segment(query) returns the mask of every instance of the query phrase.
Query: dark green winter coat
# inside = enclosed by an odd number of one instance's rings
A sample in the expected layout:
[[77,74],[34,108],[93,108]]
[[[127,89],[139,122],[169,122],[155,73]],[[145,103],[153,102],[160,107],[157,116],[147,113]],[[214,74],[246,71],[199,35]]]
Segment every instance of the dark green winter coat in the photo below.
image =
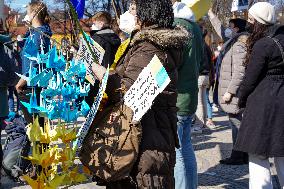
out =
[[184,54],[182,63],[179,67],[178,74],[178,92],[177,107],[179,108],[178,115],[182,116],[194,114],[196,112],[198,100],[198,81],[200,64],[202,63],[203,51],[203,45],[204,43],[202,37],[202,33],[199,26],[194,22],[188,21],[184,19],[175,18],[175,24],[184,27],[188,32],[192,34],[192,37],[189,42],[187,47],[184,51]]

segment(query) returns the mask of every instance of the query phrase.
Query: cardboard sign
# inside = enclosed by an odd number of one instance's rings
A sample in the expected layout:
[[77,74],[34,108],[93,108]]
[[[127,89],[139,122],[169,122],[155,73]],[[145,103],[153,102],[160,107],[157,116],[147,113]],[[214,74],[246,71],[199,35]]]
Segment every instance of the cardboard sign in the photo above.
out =
[[156,55],[155,55],[147,67],[145,67],[139,75],[137,79],[131,87],[126,93],[124,97],[124,103],[134,111],[133,121],[140,121],[143,116],[150,108],[152,104],[155,99],[167,86],[171,81],[165,69]]
[[233,0],[232,4],[232,8],[231,11],[233,12],[237,11],[246,10],[248,9],[248,0]]
[[105,50],[89,36],[86,34],[84,34],[86,37],[98,61],[99,62],[94,61],[92,55],[89,49],[86,41],[81,36],[80,44],[78,52],[79,59],[85,64],[86,70],[86,79],[93,85],[94,85],[96,78],[92,71],[92,65],[95,63],[97,63],[101,64],[105,53]]

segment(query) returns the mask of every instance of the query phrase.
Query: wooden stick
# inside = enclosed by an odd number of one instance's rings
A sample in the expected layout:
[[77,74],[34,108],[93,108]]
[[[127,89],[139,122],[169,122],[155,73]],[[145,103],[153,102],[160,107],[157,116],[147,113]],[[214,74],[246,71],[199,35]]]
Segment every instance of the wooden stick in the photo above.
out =
[[118,21],[119,19],[119,15],[117,10],[116,5],[114,0],[112,0],[112,5],[115,12],[116,18]]

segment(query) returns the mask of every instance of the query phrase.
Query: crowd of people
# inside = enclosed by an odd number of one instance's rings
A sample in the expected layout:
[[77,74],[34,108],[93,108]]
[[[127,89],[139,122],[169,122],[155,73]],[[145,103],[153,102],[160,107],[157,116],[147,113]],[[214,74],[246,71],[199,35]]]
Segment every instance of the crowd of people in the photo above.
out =
[[[108,66],[111,70],[107,86],[108,104],[114,104],[122,101],[124,92],[129,90],[141,72],[156,54],[167,71],[171,81],[164,91],[156,97],[151,108],[141,119],[142,133],[137,160],[127,178],[113,182],[102,182],[109,188],[159,188],[196,189],[198,185],[197,162],[191,140],[191,135],[202,130],[215,128],[212,111],[222,111],[227,113],[232,130],[232,142],[234,147],[229,158],[220,160],[220,164],[231,165],[249,164],[250,189],[273,189],[270,167],[269,158],[274,158],[280,185],[284,188],[284,27],[277,24],[275,9],[269,2],[258,2],[251,6],[248,12],[248,19],[235,18],[230,20],[226,28],[210,8],[208,15],[209,20],[220,39],[217,47],[212,47],[211,36],[205,25],[200,23],[196,19],[193,11],[184,3],[177,0],[133,0],[130,5],[129,10],[121,16],[120,22],[114,22],[111,14],[104,12],[97,13],[92,19],[90,36],[106,51],[101,65],[95,63],[91,69],[98,79],[85,101],[90,105],[93,104],[99,85]],[[25,21],[31,26],[26,35],[10,43],[11,37],[2,29],[0,37],[0,120],[1,124],[0,131],[5,127],[5,119],[21,111],[28,124],[33,122],[33,117],[26,108],[20,105],[18,101],[29,101],[28,95],[31,91],[25,80],[19,79],[13,74],[16,70],[28,75],[29,66],[33,63],[20,53],[29,48],[29,39],[32,35],[38,50],[46,53],[50,46],[52,33],[49,24],[49,17],[46,5],[41,2],[34,2],[29,4]],[[35,88],[38,96],[42,88]],[[40,118],[40,124],[44,125],[44,118]],[[14,101],[15,97],[17,104],[16,109]],[[213,93],[213,103],[210,97]]]

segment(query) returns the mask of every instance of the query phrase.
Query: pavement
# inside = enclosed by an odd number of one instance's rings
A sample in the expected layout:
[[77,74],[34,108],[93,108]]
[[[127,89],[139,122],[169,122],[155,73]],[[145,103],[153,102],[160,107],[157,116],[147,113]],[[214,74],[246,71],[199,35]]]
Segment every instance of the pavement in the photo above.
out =
[[[232,141],[231,130],[229,126],[228,119],[223,113],[214,114],[214,119],[212,120],[216,123],[216,128],[212,130],[206,130],[201,134],[197,134],[193,135],[192,139],[196,155],[198,166],[198,174],[199,184],[198,189],[248,189],[249,187],[248,165],[236,166],[220,165],[219,160],[224,158],[229,157],[232,147]],[[30,187],[22,183],[16,183],[11,180],[6,176],[2,176],[2,189],[29,189]],[[74,189],[105,189],[105,187],[96,186],[96,183],[88,182],[83,184],[74,186],[67,188]],[[276,169],[272,168],[274,187],[276,189],[280,189],[277,179],[275,175],[275,170]],[[2,137],[2,145],[5,138],[5,133]],[[273,159],[271,163],[273,167]]]

